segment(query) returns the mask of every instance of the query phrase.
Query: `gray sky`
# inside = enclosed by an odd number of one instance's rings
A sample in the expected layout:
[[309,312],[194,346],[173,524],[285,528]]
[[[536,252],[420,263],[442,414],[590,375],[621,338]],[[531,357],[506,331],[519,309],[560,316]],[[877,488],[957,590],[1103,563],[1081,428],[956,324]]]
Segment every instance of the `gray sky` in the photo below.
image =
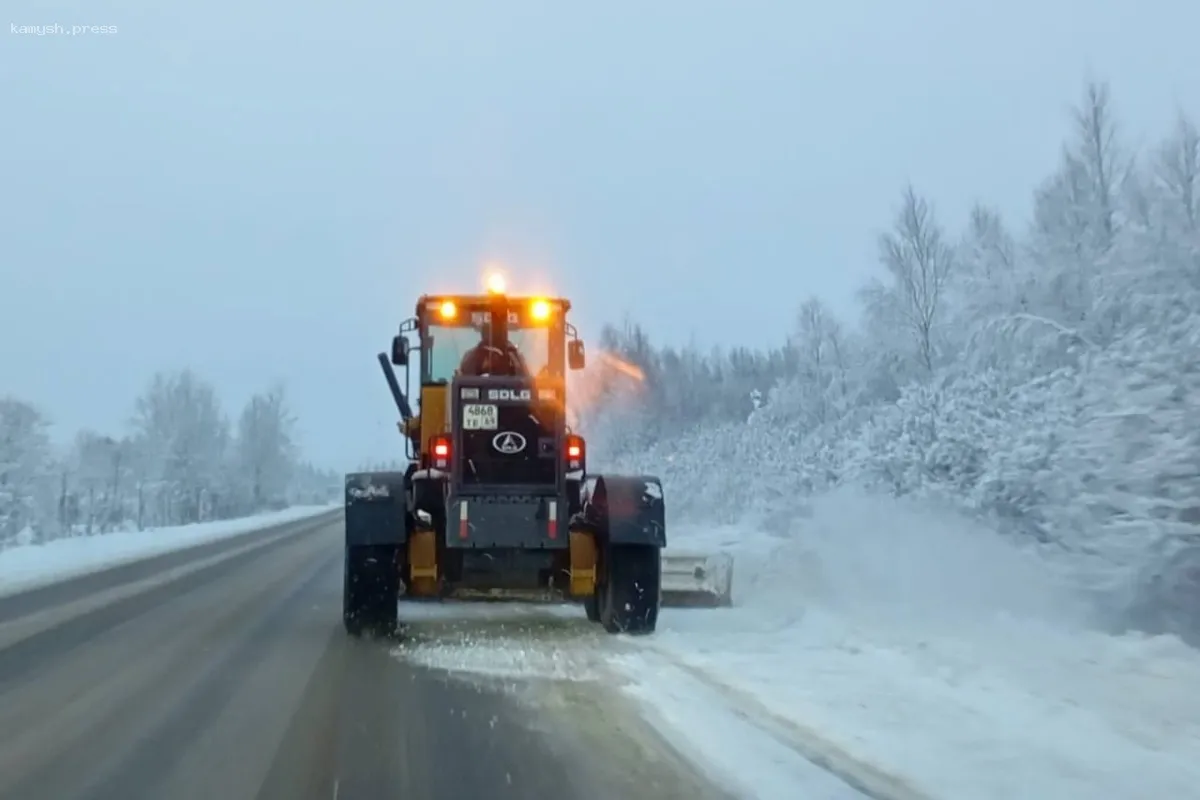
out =
[[116,25],[117,34],[0,37],[0,388],[38,403],[68,433],[81,426],[115,430],[154,369],[191,366],[217,383],[233,414],[249,394],[278,377],[287,382],[309,454],[337,468],[401,452],[389,399],[374,359],[422,290],[477,289],[483,261],[508,264],[511,282],[547,284],[572,298],[584,333],[629,311],[660,341],[765,345],[782,340],[801,297],[816,292],[846,316],[855,313],[854,290],[875,268],[875,234],[888,223],[902,184],[911,178],[953,225],[976,197],[995,203],[1020,224],[1035,184],[1050,171],[1085,76],[1108,77],[1129,139],[1138,146],[1154,141],[1180,107],[1200,117],[1200,60],[1194,52],[1200,5],[1192,0],[924,0],[826,3],[671,0],[596,4],[478,0],[450,3],[207,2],[184,9],[127,0],[7,3],[12,24]]

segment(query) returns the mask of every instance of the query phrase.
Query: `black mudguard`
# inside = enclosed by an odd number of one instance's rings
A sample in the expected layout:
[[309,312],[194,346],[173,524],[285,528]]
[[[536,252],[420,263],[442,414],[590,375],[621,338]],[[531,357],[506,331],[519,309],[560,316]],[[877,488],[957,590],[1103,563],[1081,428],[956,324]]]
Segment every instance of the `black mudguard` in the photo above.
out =
[[666,546],[665,509],[661,481],[655,476],[598,475],[589,477],[581,495],[582,508],[581,517],[585,525],[595,530],[612,544]]
[[348,547],[368,545],[400,545],[407,541],[408,525],[406,472],[363,472],[346,474],[345,483],[345,542]]

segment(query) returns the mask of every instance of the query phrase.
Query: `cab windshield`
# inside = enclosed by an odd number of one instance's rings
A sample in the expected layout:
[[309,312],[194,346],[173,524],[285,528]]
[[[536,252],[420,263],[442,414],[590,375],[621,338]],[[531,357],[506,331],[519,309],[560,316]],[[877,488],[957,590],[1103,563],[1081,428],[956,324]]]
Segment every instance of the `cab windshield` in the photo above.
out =
[[[428,335],[432,342],[428,360],[430,373],[429,380],[433,382],[450,381],[458,369],[465,354],[480,342],[480,332],[471,326],[449,326],[429,325]],[[535,376],[548,369],[549,355],[549,330],[545,326],[533,328],[523,328],[509,327],[508,338],[521,354],[531,375]]]

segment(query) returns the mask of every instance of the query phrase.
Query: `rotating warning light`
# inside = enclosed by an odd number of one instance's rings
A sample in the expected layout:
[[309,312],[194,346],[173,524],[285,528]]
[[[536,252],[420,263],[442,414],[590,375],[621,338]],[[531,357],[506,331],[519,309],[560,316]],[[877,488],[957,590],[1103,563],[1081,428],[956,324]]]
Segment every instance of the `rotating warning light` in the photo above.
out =
[[540,299],[534,301],[531,305],[531,314],[534,320],[539,321],[546,321],[551,315],[551,306],[549,302]]
[[503,294],[506,289],[506,283],[504,277],[499,273],[491,273],[487,279],[487,288],[489,292],[496,294]]
[[453,301],[447,300],[442,302],[439,309],[440,316],[444,319],[454,319],[457,315],[457,306]]

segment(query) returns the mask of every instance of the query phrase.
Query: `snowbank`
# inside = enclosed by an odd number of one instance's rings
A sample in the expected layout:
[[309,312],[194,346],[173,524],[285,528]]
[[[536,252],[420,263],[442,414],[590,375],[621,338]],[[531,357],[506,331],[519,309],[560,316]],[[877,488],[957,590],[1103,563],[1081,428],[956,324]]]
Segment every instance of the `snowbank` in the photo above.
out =
[[735,552],[735,608],[715,611],[664,610],[658,637],[639,641],[648,658],[666,658],[738,698],[751,718],[790,729],[792,745],[818,758],[839,758],[914,790],[890,794],[966,800],[1019,797],[1141,798],[1198,796],[1200,764],[1200,654],[1171,637],[1110,636],[1088,628],[1084,608],[1042,560],[1016,550],[985,529],[908,504],[842,491],[818,500],[794,536],[725,528],[687,530],[675,540]]
[[113,533],[93,536],[58,539],[44,544],[14,547],[0,551],[0,596],[170,552],[329,512],[337,506],[303,506],[242,518],[182,526]]

